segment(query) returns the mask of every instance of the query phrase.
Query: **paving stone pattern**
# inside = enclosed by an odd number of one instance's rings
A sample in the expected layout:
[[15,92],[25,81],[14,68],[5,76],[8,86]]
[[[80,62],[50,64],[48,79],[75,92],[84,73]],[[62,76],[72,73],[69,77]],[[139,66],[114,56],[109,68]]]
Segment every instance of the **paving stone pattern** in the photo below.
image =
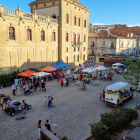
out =
[[[65,87],[61,88],[59,83],[55,80],[46,83],[47,87],[47,91],[46,93],[39,91],[36,94],[28,96],[23,95],[19,96],[13,96],[11,87],[7,88],[0,89],[0,93],[4,93],[11,96],[12,100],[17,100],[22,101],[23,99],[27,102],[32,105],[32,109],[27,111],[25,119],[21,120],[15,120],[16,117],[24,115],[22,113],[16,113],[16,115],[12,117],[0,109],[0,140],[36,140],[38,135],[38,130],[36,127],[38,120],[42,119],[42,125],[44,129],[45,120],[49,119],[53,132],[57,133],[57,136],[62,136],[66,135],[69,138],[75,140],[82,140],[86,136],[90,135],[90,128],[89,124],[97,122],[100,120],[100,114],[104,113],[113,109],[113,108],[108,106],[101,101],[99,101],[100,92],[104,89],[109,85],[116,82],[121,81],[127,82],[119,75],[114,75],[113,81],[100,81],[100,86],[93,86],[91,82],[87,87],[87,91],[81,91],[78,86],[75,85],[75,83],[71,83],[69,87]],[[44,102],[44,97],[49,95],[51,94],[55,97],[54,104],[56,107],[49,110],[45,107]],[[126,107],[135,108],[135,94],[133,100],[128,101],[124,106]],[[138,93],[139,100],[138,101],[140,105],[140,93]]]

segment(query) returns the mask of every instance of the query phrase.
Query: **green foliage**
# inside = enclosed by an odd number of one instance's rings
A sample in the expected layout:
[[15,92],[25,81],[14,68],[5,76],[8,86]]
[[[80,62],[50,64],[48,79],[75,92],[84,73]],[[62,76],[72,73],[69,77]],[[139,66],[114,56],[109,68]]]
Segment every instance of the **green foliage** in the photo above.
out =
[[28,69],[34,71],[39,72],[37,68],[30,68]]
[[61,137],[58,138],[61,140],[67,140],[69,139],[65,136]]
[[117,130],[122,126],[124,126],[132,122],[134,118],[135,119],[138,118],[138,114],[137,111],[134,110],[129,108],[119,108],[115,110],[113,110],[109,113],[107,113],[101,114],[101,122],[105,125],[109,127],[109,133],[112,133]]
[[92,136],[96,139],[94,140],[110,140],[110,134],[108,132],[109,127],[100,122],[92,124],[90,124],[91,128],[91,132]]
[[140,60],[139,59],[134,62],[132,62],[134,61],[130,58],[126,60],[125,64],[129,65],[130,69],[125,73],[123,75],[124,79],[128,80],[130,84],[131,84],[137,87],[139,85],[138,82],[139,84],[140,74]]
[[108,113],[101,114],[101,118],[100,122],[92,124],[90,124],[91,128],[91,133],[96,140],[108,140],[110,139],[109,134],[111,134],[117,131],[121,127],[126,125],[132,122],[133,120],[138,118],[138,112],[132,109],[128,108],[118,108],[113,110],[110,112],[106,112]]

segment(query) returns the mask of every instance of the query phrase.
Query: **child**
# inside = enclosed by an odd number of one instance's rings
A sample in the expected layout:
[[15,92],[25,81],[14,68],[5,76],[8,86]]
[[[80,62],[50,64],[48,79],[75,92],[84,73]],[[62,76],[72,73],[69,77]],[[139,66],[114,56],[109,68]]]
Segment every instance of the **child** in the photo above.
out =
[[100,93],[100,101],[102,97],[102,93]]

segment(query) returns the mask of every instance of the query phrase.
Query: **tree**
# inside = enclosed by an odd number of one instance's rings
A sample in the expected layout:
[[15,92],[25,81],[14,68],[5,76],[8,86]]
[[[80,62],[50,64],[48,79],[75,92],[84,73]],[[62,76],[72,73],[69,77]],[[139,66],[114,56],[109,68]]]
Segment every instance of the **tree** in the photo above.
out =
[[140,76],[140,61],[138,58],[134,63],[133,60],[130,58],[126,60],[126,64],[128,64],[130,69],[128,69],[128,71],[123,74],[124,79],[128,80],[131,85],[135,85],[134,86],[136,90],[136,111],[137,109],[137,98],[138,100],[137,92],[137,88],[139,84]]

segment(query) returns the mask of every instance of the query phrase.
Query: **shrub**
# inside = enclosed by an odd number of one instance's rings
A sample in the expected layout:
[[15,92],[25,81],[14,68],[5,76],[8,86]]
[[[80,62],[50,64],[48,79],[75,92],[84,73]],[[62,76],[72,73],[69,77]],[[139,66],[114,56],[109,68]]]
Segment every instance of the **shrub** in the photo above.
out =
[[109,127],[108,127],[102,123],[101,122],[97,122],[99,123],[90,124],[91,128],[91,132],[92,136],[96,139],[94,140],[110,140],[110,134],[108,133]]
[[61,140],[67,140],[69,139],[65,136],[61,137],[58,138]]

